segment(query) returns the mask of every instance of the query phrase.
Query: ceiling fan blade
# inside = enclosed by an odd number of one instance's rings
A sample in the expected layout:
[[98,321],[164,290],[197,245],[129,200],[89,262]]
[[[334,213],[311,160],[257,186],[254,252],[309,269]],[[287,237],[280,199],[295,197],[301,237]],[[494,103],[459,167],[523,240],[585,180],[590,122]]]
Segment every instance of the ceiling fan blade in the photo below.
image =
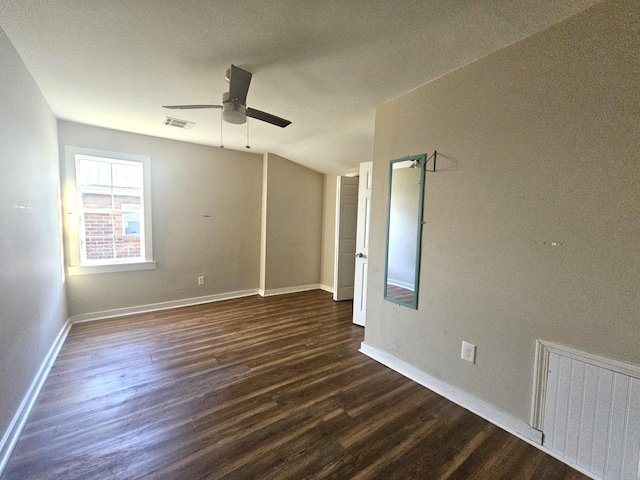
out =
[[172,109],[178,109],[182,110],[187,109],[197,109],[218,108],[222,108],[222,105],[173,105],[171,106],[163,106],[163,108]]
[[246,115],[252,118],[266,122],[283,128],[291,124],[291,121],[285,119],[262,111],[251,108],[246,108]]
[[233,65],[231,66],[228,78],[230,84],[229,89],[229,100],[234,103],[237,102],[241,105],[246,105],[246,99],[252,76],[251,73]]

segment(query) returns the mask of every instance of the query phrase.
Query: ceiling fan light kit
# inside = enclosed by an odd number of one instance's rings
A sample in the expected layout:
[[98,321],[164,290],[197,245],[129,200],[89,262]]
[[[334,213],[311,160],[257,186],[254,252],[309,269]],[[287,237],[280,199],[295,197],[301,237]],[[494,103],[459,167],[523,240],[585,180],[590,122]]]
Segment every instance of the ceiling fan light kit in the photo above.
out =
[[224,92],[223,96],[222,117],[224,121],[234,124],[244,124],[246,121],[246,107],[242,105],[238,102],[234,102],[233,100],[229,100],[229,92]]

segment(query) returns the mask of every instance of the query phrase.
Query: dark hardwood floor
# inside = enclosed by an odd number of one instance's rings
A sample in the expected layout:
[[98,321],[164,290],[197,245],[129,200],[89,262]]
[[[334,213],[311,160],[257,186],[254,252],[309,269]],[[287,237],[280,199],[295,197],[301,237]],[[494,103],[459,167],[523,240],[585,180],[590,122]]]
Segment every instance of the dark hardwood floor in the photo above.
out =
[[387,298],[393,299],[407,304],[412,304],[414,300],[415,291],[413,290],[390,284],[387,284]]
[[329,293],[316,291],[265,298],[253,297],[74,325],[57,359],[1,479],[196,479],[200,478],[251,479],[581,479],[586,477],[533,447],[358,352],[364,330],[351,323],[351,302],[333,302]]

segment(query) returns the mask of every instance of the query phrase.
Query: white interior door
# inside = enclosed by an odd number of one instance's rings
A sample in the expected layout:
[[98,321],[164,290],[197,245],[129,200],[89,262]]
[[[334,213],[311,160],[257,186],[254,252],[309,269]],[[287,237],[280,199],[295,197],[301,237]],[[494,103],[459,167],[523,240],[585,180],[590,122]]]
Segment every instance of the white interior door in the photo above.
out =
[[353,299],[354,291],[356,240],[356,226],[358,207],[358,177],[350,177],[338,176],[337,195],[336,226],[336,245],[333,300],[338,301]]
[[353,312],[353,323],[358,325],[365,326],[368,265],[368,253],[370,226],[371,204],[372,172],[373,162],[365,162],[360,164],[360,177],[358,197],[357,229],[356,234],[356,249]]

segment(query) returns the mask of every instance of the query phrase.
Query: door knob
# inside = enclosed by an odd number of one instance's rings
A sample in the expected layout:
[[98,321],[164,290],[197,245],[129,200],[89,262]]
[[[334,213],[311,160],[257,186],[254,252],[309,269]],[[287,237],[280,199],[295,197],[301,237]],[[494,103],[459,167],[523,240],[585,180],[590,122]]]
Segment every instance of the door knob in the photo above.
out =
[[355,256],[358,258],[363,258],[364,256],[364,254],[359,252],[358,254],[357,252]]

